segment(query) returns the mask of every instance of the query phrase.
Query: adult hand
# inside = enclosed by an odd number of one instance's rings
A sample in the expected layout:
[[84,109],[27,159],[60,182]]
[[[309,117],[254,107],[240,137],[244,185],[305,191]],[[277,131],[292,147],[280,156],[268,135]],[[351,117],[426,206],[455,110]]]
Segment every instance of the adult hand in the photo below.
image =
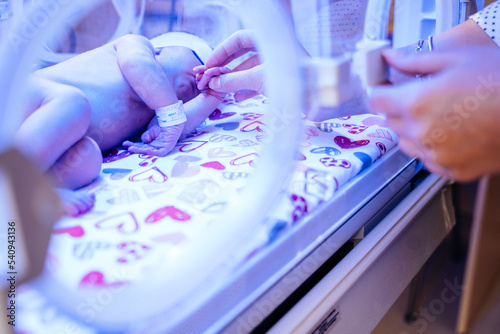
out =
[[370,99],[370,108],[375,112],[387,115],[387,122],[400,136],[400,147],[406,154],[420,158],[430,171],[461,181],[470,181],[483,175],[500,172],[500,69],[497,64],[500,57],[500,49],[495,46],[455,50],[455,52],[436,52],[428,54],[402,55],[396,50],[390,50],[384,53],[385,60],[398,71],[409,74],[429,74],[431,79],[394,86],[376,87]]
[[243,100],[264,92],[263,66],[260,61],[257,55],[253,55],[231,70],[227,69],[225,66],[235,59],[247,53],[256,51],[255,45],[250,30],[239,30],[230,36],[217,47],[216,47],[207,61],[205,66],[200,66],[195,68],[195,72],[198,73],[198,89],[202,90],[208,85],[212,90],[220,92],[236,92],[235,97],[236,100]]

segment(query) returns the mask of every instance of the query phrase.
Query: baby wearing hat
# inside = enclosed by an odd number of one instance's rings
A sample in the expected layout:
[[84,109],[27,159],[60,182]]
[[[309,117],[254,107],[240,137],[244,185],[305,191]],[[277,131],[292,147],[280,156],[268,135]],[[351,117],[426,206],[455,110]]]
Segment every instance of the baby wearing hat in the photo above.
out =
[[[185,33],[168,33],[151,40],[137,35],[127,35],[96,49],[81,54],[61,63],[36,71],[29,77],[23,99],[25,119],[16,135],[16,146],[55,183],[67,214],[77,216],[90,210],[94,203],[94,197],[84,192],[75,190],[92,182],[100,174],[103,152],[122,144],[131,152],[165,156],[174,148],[178,140],[187,137],[216,108],[225,95],[208,89],[200,92],[196,86],[196,78],[193,68],[202,64],[212,50],[201,38]],[[133,143],[126,139],[142,133],[141,143]]]

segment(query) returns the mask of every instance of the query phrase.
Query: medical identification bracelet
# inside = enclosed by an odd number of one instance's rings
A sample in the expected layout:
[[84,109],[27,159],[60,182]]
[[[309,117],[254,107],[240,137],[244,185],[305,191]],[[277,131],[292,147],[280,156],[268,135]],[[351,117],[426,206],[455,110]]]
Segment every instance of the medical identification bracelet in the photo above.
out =
[[180,124],[186,122],[187,120],[186,116],[184,112],[183,102],[179,100],[178,103],[173,104],[168,106],[156,109],[155,111],[158,121],[159,127],[166,127]]

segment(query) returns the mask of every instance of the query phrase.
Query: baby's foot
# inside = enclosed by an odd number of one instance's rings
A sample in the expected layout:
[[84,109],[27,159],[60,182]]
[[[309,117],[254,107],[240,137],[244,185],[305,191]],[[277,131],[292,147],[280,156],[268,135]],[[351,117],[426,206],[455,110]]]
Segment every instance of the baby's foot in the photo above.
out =
[[95,194],[89,194],[83,191],[78,191],[67,189],[58,188],[56,190],[60,197],[63,207],[65,214],[75,217],[84,214],[88,212],[93,208],[95,200]]

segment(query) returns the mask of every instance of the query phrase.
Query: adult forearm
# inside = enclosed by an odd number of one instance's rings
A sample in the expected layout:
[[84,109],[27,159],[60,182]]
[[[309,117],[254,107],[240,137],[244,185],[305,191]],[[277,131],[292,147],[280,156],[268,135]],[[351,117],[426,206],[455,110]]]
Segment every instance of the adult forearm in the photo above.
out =
[[[432,38],[433,50],[438,52],[443,51],[450,51],[454,52],[464,47],[477,46],[497,46],[493,41],[475,21],[469,20],[449,30],[437,35]],[[392,67],[394,64],[386,58],[391,66],[390,75],[390,81],[395,84],[410,81],[416,79],[413,74],[409,75],[400,72]],[[401,55],[411,55],[416,53],[420,53],[424,54],[430,52],[427,39],[422,43],[420,51],[417,50],[417,42],[414,43],[400,49],[400,50],[405,52]]]
[[[467,20],[467,21],[433,37],[434,49],[442,51],[452,51],[463,47],[496,45],[493,41],[475,21],[471,20]],[[411,53],[415,52],[416,42],[404,48]],[[428,46],[423,44],[422,52],[429,52]]]

